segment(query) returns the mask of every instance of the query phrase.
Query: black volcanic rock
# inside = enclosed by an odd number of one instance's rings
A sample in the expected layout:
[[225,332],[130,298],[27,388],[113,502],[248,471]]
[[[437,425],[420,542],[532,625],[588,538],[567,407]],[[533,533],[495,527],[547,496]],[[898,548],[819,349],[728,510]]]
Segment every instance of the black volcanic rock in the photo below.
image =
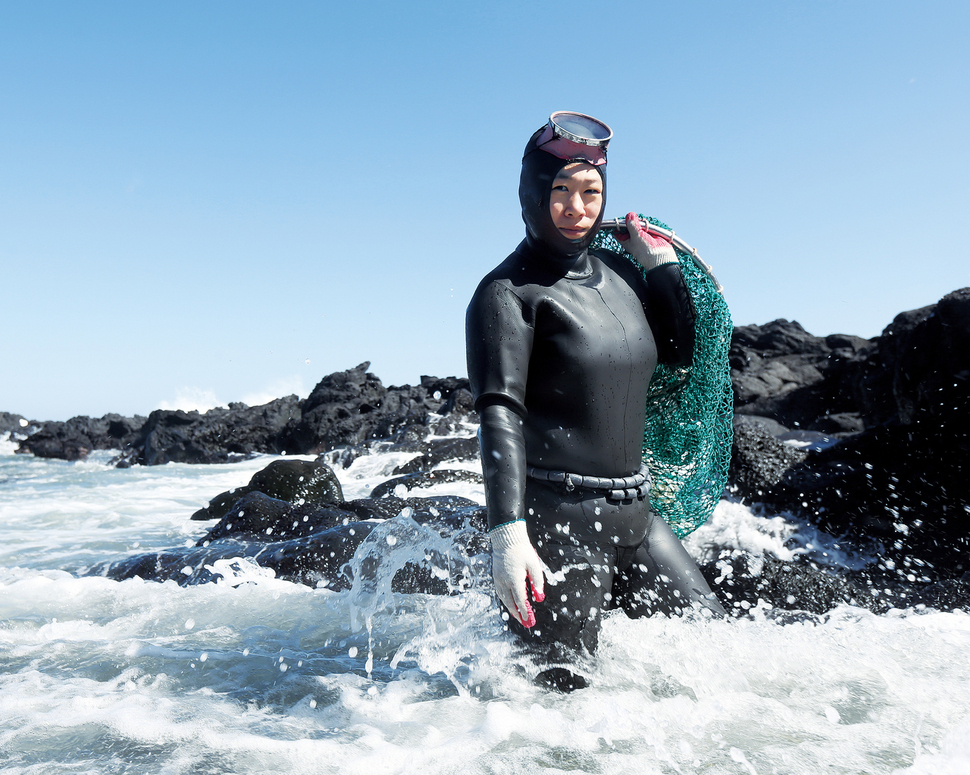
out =
[[860,430],[862,425],[857,415],[860,409],[854,383],[859,366],[871,352],[872,344],[864,338],[841,335],[818,337],[809,334],[796,322],[777,320],[762,326],[741,326],[735,328],[729,355],[735,398],[735,412],[768,417],[788,428],[801,428],[833,434],[848,433]]
[[736,615],[743,614],[761,602],[777,609],[805,611],[817,614],[822,614],[841,604],[851,604],[882,612],[889,606],[885,604],[885,593],[878,593],[864,583],[800,562],[785,562],[769,556],[755,558],[743,555],[719,560],[700,569],[719,596],[726,610]]
[[[242,567],[240,560],[248,560],[262,568],[270,570],[279,578],[312,586],[330,586],[335,589],[347,589],[351,582],[342,571],[343,566],[350,561],[361,542],[376,527],[376,523],[355,523],[320,531],[310,536],[278,541],[250,541],[242,539],[219,540],[188,548],[179,547],[160,552],[136,554],[115,562],[99,563],[87,570],[86,575],[104,576],[119,581],[136,577],[159,582],[173,580],[183,586],[217,581],[220,574],[218,568],[220,561],[238,569]],[[424,591],[416,587],[400,591]]]
[[423,453],[402,465],[395,468],[393,473],[397,475],[424,472],[429,472],[438,465],[448,460],[470,461],[477,460],[480,456],[478,439],[474,437],[467,438],[451,438],[435,439],[418,443],[415,447]]
[[468,415],[472,410],[467,379],[422,377],[421,385],[385,388],[379,379],[367,371],[370,362],[365,362],[353,369],[328,375],[317,385],[303,404],[301,418],[287,427],[281,437],[282,450],[290,454],[315,454],[345,445],[358,445],[369,439],[387,439],[393,437],[423,439],[432,432],[441,433],[455,428],[455,421],[447,423],[446,414]]
[[229,408],[216,408],[204,413],[175,410],[157,410],[151,413],[132,444],[132,449],[126,456],[126,461],[147,465],[157,465],[169,462],[202,463],[224,463],[258,454],[276,454],[281,452],[280,435],[288,424],[298,420],[301,415],[300,401],[296,395],[291,395],[260,406],[250,407],[240,403],[230,404]]
[[27,451],[38,457],[53,458],[68,460],[84,460],[93,450],[105,450],[120,449],[132,442],[145,418],[128,418],[115,414],[109,414],[100,418],[76,417],[64,422],[51,422],[43,423],[41,428],[20,443],[20,451]]
[[25,436],[39,429],[39,424],[28,420],[21,415],[0,411],[0,434],[10,433],[12,439],[15,436]]
[[[961,578],[929,581],[915,564],[901,571],[883,566],[850,571],[823,568],[805,560],[785,561],[769,556],[734,555],[704,565],[700,570],[731,615],[742,615],[759,605],[766,605],[777,612],[792,611],[821,615],[840,605],[853,605],[881,615],[893,608],[903,609],[921,605],[947,611],[956,609],[970,611],[970,573]],[[774,619],[781,622],[798,621],[801,617],[787,618],[776,613]]]
[[[445,594],[488,581],[485,510],[471,501],[452,496],[398,498],[393,495],[399,484],[418,486],[452,478],[478,477],[474,472],[439,470],[393,477],[375,488],[375,497],[350,501],[330,500],[336,493],[325,487],[332,472],[320,461],[277,460],[253,476],[248,486],[216,496],[207,508],[206,518],[223,515],[192,547],[181,547],[100,563],[86,572],[121,580],[135,576],[158,581],[172,580],[185,585],[248,577],[250,562],[282,579],[337,590],[349,589],[358,574],[376,585],[388,579],[394,591]],[[786,562],[770,556],[755,557],[732,551],[701,568],[729,611],[743,617],[754,608],[769,605],[776,621],[804,621],[844,604],[860,606],[881,614],[891,608],[918,605],[970,609],[970,574],[941,573],[914,555],[896,562],[886,553],[877,564],[858,572],[818,566],[801,558]],[[767,419],[739,417],[737,443],[751,464],[740,479],[743,486],[765,487],[765,500],[791,484],[791,474],[815,454],[842,447],[852,439],[815,453],[796,450],[771,434],[784,429]],[[397,449],[421,451],[429,442],[405,441],[394,443],[373,441],[349,451],[351,457]],[[455,459],[470,452],[467,443],[451,447]],[[870,525],[870,534],[860,537],[868,542],[879,527]],[[441,455],[449,447],[433,444]],[[308,490],[321,484],[315,497]]]
[[359,443],[369,436],[369,432],[375,424],[371,415],[384,407],[388,392],[378,378],[366,371],[370,363],[364,362],[354,369],[329,375],[319,383],[304,402],[302,416],[299,421],[290,425],[283,436],[286,452],[294,454],[308,454],[321,452],[338,446]]
[[779,483],[792,466],[804,460],[806,453],[779,440],[776,436],[787,431],[772,421],[745,415],[737,415],[734,425],[732,456],[729,474],[729,485],[736,491],[742,492],[752,499],[762,499],[766,493]]
[[261,454],[314,454],[345,446],[358,446],[374,439],[423,440],[430,436],[455,434],[474,414],[467,379],[422,377],[420,386],[385,387],[377,377],[367,371],[367,361],[354,369],[325,376],[304,402],[292,395],[253,408],[237,402],[202,413],[159,409],[146,418],[108,415],[102,418],[77,417],[65,422],[44,422],[30,437],[20,442],[20,451],[42,456],[71,460],[83,459],[94,449],[121,449],[118,466],[165,464],[169,462],[200,463],[225,463]]
[[[735,493],[748,502],[809,521],[853,547],[877,550],[880,568],[831,580],[829,571],[797,563],[737,569],[739,599],[762,599],[810,611],[852,600],[878,611],[895,602],[924,601],[932,605],[965,605],[970,574],[970,289],[959,289],[931,306],[899,314],[879,337],[870,340],[844,335],[814,336],[792,321],[736,327],[729,356],[737,416],[730,481]],[[452,475],[435,469],[448,460],[471,461],[478,453],[472,425],[476,421],[467,379],[422,377],[418,386],[386,387],[363,365],[325,377],[304,402],[292,395],[258,408],[235,404],[205,413],[155,412],[148,418],[75,418],[65,423],[47,423],[20,442],[21,452],[77,460],[95,449],[123,449],[120,465],[226,461],[261,453],[321,453],[320,462],[345,465],[370,451],[405,450],[417,455],[392,473],[401,477],[374,488],[378,496]],[[262,485],[216,496],[199,518],[223,518],[198,548],[173,550],[163,559],[130,559],[129,566],[158,579],[170,571],[151,572],[151,567],[171,567],[171,577],[192,583],[204,579],[205,558],[245,556],[305,583],[334,574],[360,539],[404,510],[432,517],[446,515],[441,534],[457,529],[448,516],[465,512],[466,504],[416,498],[401,501],[391,496],[347,502],[326,491],[317,500]],[[421,587],[412,575],[411,588]]]
[[[944,297],[937,305],[901,314],[869,345],[852,351],[835,371],[842,373],[844,401],[842,408],[861,418],[867,427],[831,446],[812,450],[777,476],[786,463],[773,449],[765,462],[757,461],[757,451],[734,464],[734,482],[740,496],[807,517],[827,532],[878,547],[884,559],[896,566],[917,562],[945,580],[959,578],[970,568],[970,311],[970,289],[961,289]],[[788,389],[784,396],[806,396],[799,418],[809,427],[824,428],[813,400],[827,391],[825,376],[821,381]],[[753,397],[748,404],[792,420],[791,407],[764,397]],[[738,474],[759,465],[771,467],[771,477]],[[794,348],[811,351],[802,339]]]
[[372,498],[378,499],[394,493],[398,487],[403,487],[406,492],[416,489],[433,487],[438,484],[456,482],[464,482],[483,483],[483,478],[481,474],[472,471],[443,469],[432,471],[422,471],[398,476],[382,483],[373,489],[371,493]]
[[320,461],[276,460],[255,474],[247,485],[220,494],[213,498],[205,508],[199,510],[192,515],[193,520],[221,519],[232,509],[236,508],[237,502],[253,494],[260,494],[272,501],[290,505],[320,505],[343,501],[342,489],[336,476],[328,465]]
[[970,287],[946,295],[938,304],[898,315],[875,341],[877,351],[866,369],[862,395],[868,426],[898,422],[904,425],[935,425],[945,434],[950,433],[954,421],[964,432],[970,418],[970,360]]
[[967,436],[964,431],[959,437],[912,426],[894,425],[870,429],[829,448],[809,453],[805,460],[792,466],[774,487],[766,488],[758,499],[766,505],[804,515],[828,533],[871,545],[877,542],[883,555],[897,563],[916,558],[932,567],[936,573],[948,578],[959,577],[970,568],[970,511]]
[[[380,529],[389,537],[373,549],[386,553],[397,536],[404,536],[400,550],[406,553],[393,571],[392,588],[399,592],[449,593],[455,584],[467,582],[473,558],[487,551],[485,511],[472,501],[454,496],[403,499],[390,497],[329,504],[289,503],[253,490],[236,500],[218,523],[192,547],[177,547],[161,552],[144,553],[113,562],[99,563],[86,571],[87,575],[102,575],[118,580],[136,577],[158,581],[174,580],[183,586],[219,580],[219,562],[239,566],[240,558],[272,571],[277,578],[338,590],[349,588],[354,579],[349,563],[373,531]],[[360,564],[360,572],[380,573],[380,556],[367,558]],[[450,549],[445,554],[433,547],[444,541]]]
[[475,511],[478,507],[473,501],[454,496],[422,498],[401,498],[363,499],[347,502],[341,501],[326,505],[304,503],[293,504],[271,498],[259,492],[250,492],[242,498],[196,544],[202,546],[221,539],[230,538],[264,543],[303,537],[355,522],[391,519],[406,511],[409,517],[423,524],[453,524],[452,516],[459,512],[480,526],[485,524]]

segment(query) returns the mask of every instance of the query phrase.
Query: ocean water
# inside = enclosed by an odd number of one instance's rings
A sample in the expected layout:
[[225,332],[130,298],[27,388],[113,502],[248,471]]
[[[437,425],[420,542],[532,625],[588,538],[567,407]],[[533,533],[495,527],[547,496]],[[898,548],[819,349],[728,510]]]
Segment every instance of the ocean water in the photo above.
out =
[[[970,768],[970,615],[926,610],[902,610],[879,616],[846,605],[820,617],[776,617],[761,605],[732,620],[607,617],[589,688],[566,696],[537,689],[485,589],[474,584],[452,596],[398,595],[383,587],[336,592],[288,583],[248,562],[220,563],[220,582],[194,586],[78,575],[93,563],[195,542],[206,527],[188,516],[217,493],[243,484],[272,457],[228,465],[112,469],[106,455],[78,464],[13,455],[13,442],[0,443],[0,768],[5,773],[561,773],[847,774],[876,773],[967,774]],[[834,551],[824,537],[781,517],[761,518],[739,503],[722,501],[711,521],[685,542],[699,561],[733,550],[787,557],[803,552],[829,562],[854,562]],[[348,498],[363,497],[404,459],[399,455],[371,455],[337,471]],[[483,500],[482,488],[458,482],[433,491]],[[427,550],[396,539],[388,532],[388,553]]]

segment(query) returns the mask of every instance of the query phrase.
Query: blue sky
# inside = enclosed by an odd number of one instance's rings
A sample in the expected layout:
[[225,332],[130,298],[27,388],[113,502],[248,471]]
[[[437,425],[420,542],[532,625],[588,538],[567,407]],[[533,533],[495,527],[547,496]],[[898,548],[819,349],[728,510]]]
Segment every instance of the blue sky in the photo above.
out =
[[0,1],[0,261],[2,269],[0,409],[39,419],[262,401],[293,392],[306,395],[323,375],[367,361],[385,384],[415,383],[423,375],[464,375],[464,308],[479,279],[511,251],[523,234],[516,193],[520,152],[532,131],[559,108],[591,113],[613,126],[607,215],[639,210],[665,220],[716,269],[738,325],[792,318],[817,335],[839,332],[874,337],[901,311],[923,306],[970,282],[967,228],[970,199],[970,4],[963,2],[492,2],[481,4],[421,2],[33,2]]

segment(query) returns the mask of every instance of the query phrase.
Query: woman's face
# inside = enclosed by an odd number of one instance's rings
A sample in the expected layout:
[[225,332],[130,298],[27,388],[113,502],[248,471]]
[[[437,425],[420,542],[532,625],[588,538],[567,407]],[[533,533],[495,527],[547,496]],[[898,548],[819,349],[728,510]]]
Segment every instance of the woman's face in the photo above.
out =
[[602,178],[593,166],[585,163],[573,163],[565,166],[556,176],[553,182],[550,200],[550,212],[555,226],[568,240],[577,240],[583,238],[589,231],[600,214],[603,206],[603,187]]

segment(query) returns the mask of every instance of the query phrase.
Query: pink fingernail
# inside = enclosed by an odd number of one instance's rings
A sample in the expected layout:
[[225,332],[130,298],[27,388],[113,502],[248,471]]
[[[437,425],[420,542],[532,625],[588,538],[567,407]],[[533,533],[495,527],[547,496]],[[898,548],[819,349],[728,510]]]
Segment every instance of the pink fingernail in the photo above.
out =
[[534,599],[538,602],[544,602],[544,591],[538,590],[533,584],[532,591]]
[[531,607],[527,603],[526,606],[525,616],[523,619],[523,626],[527,628],[533,627],[536,623],[536,619],[533,611]]

